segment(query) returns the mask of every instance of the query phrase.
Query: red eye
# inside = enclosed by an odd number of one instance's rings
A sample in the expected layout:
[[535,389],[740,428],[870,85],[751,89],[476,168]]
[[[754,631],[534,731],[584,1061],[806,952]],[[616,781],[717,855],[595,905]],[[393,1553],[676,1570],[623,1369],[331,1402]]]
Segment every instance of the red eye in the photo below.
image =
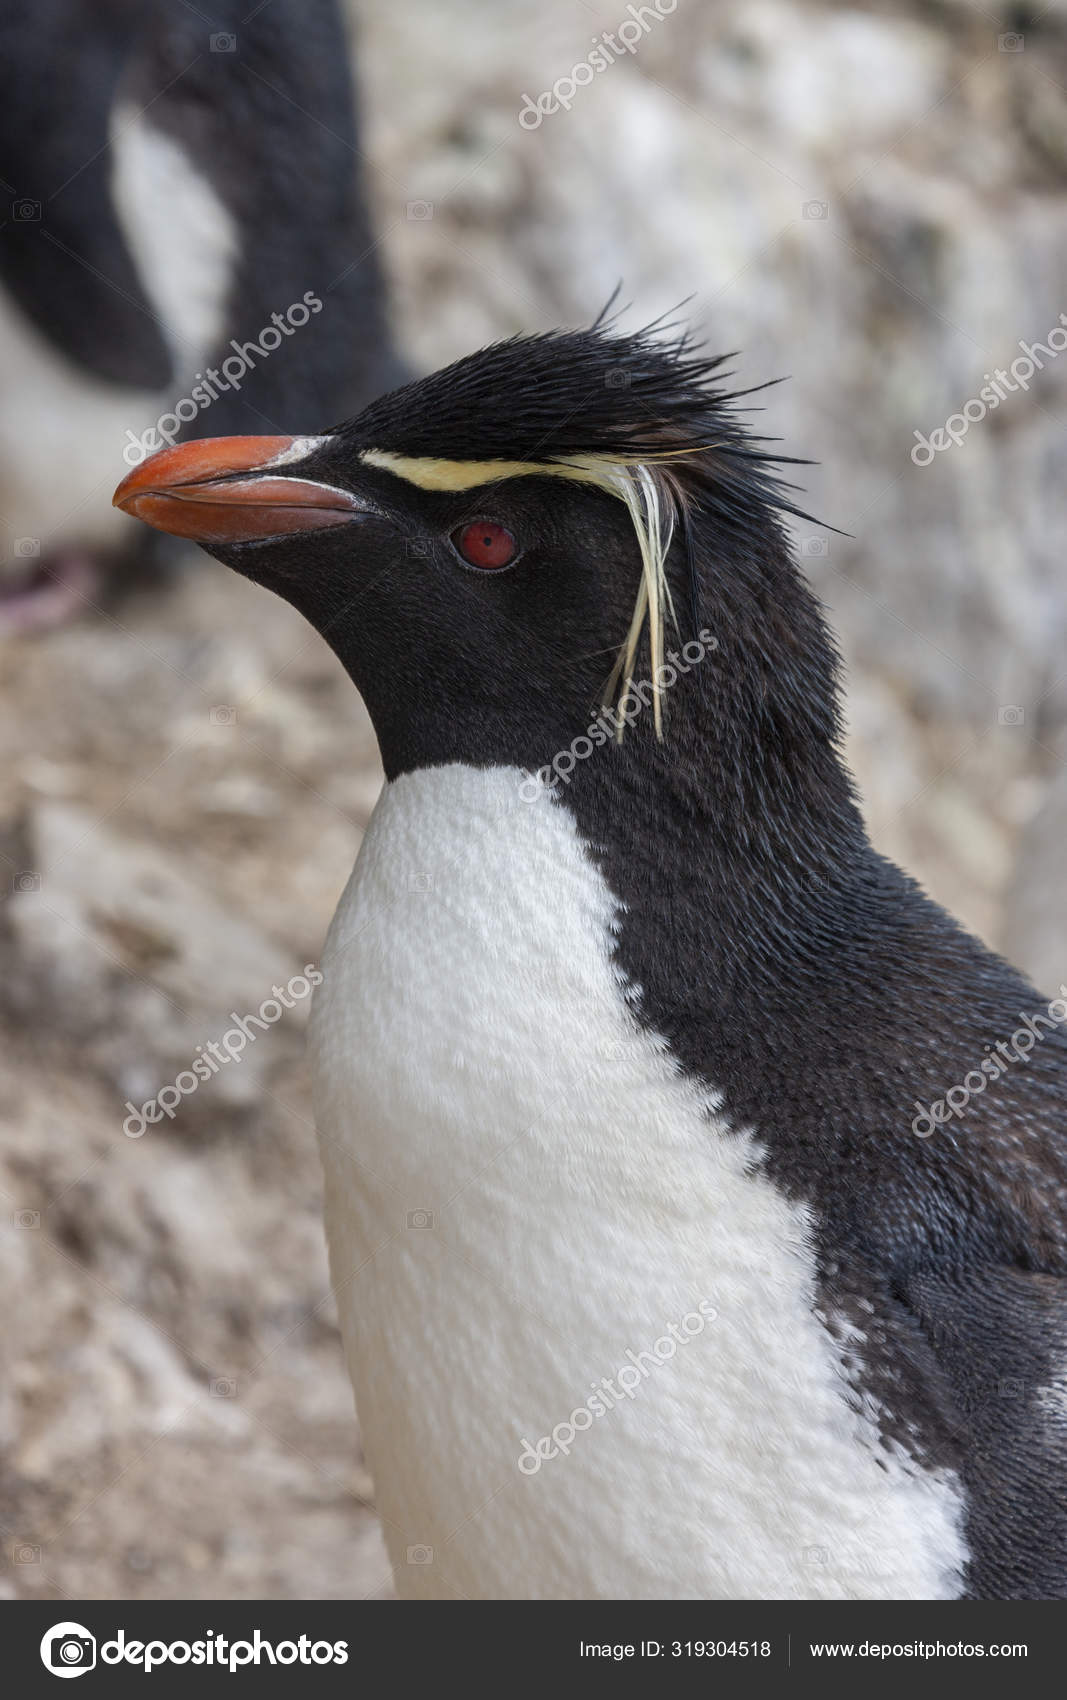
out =
[[470,564],[479,568],[491,570],[507,566],[515,557],[518,551],[516,539],[503,525],[488,521],[477,521],[460,528],[453,536],[453,541],[460,555]]

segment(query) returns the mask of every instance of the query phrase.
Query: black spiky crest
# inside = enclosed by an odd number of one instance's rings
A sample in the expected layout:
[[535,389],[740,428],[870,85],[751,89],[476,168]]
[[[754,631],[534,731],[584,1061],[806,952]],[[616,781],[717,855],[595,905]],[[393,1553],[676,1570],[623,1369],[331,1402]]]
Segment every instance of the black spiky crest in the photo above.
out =
[[513,337],[488,346],[377,400],[342,430],[354,446],[423,459],[546,463],[577,456],[602,458],[620,464],[684,462],[705,452],[729,458],[753,495],[782,510],[796,512],[773,468],[802,462],[773,452],[744,422],[737,402],[763,388],[731,389],[723,386],[732,373],[722,370],[733,355],[705,356],[687,332],[671,338],[671,326],[650,326],[629,335],[614,334],[611,320],[587,328]]

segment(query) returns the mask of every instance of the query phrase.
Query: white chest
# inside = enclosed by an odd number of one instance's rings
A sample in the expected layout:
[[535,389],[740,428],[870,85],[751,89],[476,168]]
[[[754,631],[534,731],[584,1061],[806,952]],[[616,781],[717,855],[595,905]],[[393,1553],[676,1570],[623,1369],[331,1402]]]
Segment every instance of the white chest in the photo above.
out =
[[524,802],[519,771],[455,766],[406,775],[385,790],[330,933],[312,1032],[332,1268],[363,1433],[401,1595],[420,1597],[937,1597],[954,1594],[962,1555],[956,1485],[877,1456],[872,1422],[848,1407],[834,1346],[811,1312],[813,1281],[805,1214],[750,1170],[751,1139],[724,1127],[707,1095],[680,1074],[663,1046],[636,1025],[611,956],[613,897],[579,843],[569,813],[546,798]]

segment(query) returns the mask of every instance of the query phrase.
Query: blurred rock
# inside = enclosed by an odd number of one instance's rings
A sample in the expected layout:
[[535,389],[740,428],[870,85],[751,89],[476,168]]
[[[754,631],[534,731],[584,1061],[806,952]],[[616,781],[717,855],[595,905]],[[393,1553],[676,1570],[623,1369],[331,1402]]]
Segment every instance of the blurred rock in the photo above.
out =
[[22,866],[4,910],[0,965],[0,995],[12,1016],[44,1024],[78,1044],[84,1056],[113,1084],[120,1099],[146,1100],[192,1065],[209,1041],[217,1041],[227,1032],[241,1033],[207,1081],[181,1102],[181,1122],[201,1120],[255,1104],[280,1046],[293,1044],[309,1013],[306,997],[266,1030],[250,1025],[247,1034],[231,1025],[239,1017],[254,1017],[278,984],[283,988],[301,965],[248,922],[230,912],[182,871],[173,854],[117,836],[84,809],[55,802],[36,806],[18,831]]

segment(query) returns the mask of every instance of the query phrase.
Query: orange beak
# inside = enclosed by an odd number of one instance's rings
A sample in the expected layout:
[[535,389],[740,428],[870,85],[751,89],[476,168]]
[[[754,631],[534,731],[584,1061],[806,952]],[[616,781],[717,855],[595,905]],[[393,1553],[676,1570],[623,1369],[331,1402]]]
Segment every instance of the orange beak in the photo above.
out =
[[237,543],[341,525],[365,510],[356,498],[342,489],[272,473],[269,464],[289,449],[296,439],[284,436],[209,438],[177,445],[154,454],[128,474],[115,491],[112,505],[162,531],[207,545]]

